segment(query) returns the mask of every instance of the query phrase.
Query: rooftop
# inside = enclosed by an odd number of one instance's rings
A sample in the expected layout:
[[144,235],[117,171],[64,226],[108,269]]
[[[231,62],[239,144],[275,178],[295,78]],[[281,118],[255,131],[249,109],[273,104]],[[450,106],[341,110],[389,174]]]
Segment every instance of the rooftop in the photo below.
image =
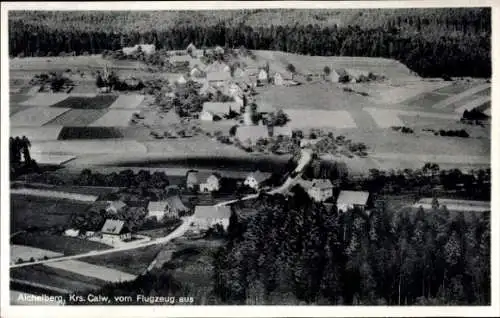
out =
[[122,220],[111,219],[107,219],[104,224],[101,230],[102,233],[107,234],[111,234],[118,235],[124,233],[129,232],[128,228],[125,227],[125,222]]
[[341,204],[354,205],[366,205],[368,200],[369,194],[368,192],[360,191],[341,191],[337,199],[337,205]]
[[333,188],[333,185],[329,179],[313,179],[312,182],[312,186],[316,188],[323,189],[328,189]]

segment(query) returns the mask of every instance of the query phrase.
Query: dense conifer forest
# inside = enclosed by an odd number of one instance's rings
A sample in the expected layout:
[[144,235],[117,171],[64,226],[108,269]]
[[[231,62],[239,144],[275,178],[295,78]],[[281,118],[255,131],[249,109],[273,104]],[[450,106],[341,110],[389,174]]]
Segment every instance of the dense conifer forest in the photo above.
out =
[[244,46],[249,49],[275,50],[308,55],[331,56],[357,56],[395,58],[423,77],[458,76],[491,77],[491,10],[487,8],[449,9],[338,10],[287,10],[283,11],[263,10],[247,10],[229,11],[215,14],[211,11],[183,12],[51,12],[11,12],[9,18],[9,51],[11,56],[55,56],[67,53],[82,54],[98,54],[105,50],[113,50],[140,43],[154,43],[157,48],[174,49],[184,49],[191,41],[199,48],[217,45],[232,47]]

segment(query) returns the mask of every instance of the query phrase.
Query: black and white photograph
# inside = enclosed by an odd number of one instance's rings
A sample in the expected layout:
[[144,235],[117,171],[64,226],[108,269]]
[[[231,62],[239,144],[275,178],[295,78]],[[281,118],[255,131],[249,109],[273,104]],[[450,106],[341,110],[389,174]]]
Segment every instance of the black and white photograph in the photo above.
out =
[[2,13],[7,38],[2,37],[2,76],[2,129],[2,172],[2,215],[3,254],[9,306],[221,306],[234,305],[386,307],[429,306],[492,306],[492,159],[492,7],[394,7],[304,8],[282,7],[185,9],[130,9],[116,1],[114,9],[87,10],[81,8],[67,9],[14,8]]

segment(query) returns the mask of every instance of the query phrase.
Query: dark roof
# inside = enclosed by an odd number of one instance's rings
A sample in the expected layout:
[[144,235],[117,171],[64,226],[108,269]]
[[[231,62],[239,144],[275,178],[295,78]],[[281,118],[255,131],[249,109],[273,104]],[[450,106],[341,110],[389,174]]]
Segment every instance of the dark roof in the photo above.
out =
[[183,203],[180,198],[179,196],[170,196],[166,198],[166,202],[171,209],[177,211],[187,211],[188,209]]
[[125,226],[125,222],[122,220],[111,219],[107,219],[104,224],[101,230],[102,233],[106,234],[110,234],[117,235],[130,232],[128,228]]
[[321,189],[326,189],[333,188],[333,185],[329,179],[313,179],[312,182],[312,187],[318,188]]

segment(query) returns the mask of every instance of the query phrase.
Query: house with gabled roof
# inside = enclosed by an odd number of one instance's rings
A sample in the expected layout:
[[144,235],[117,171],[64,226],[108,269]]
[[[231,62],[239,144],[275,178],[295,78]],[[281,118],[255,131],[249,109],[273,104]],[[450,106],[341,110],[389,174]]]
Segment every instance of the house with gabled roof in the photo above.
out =
[[185,76],[184,75],[180,75],[176,82],[178,84],[182,85],[187,83],[187,80]]
[[224,85],[227,82],[231,80],[231,76],[229,72],[222,71],[218,71],[216,72],[206,72],[206,77],[209,84],[219,87]]
[[165,218],[172,219],[179,218],[180,214],[189,210],[183,203],[178,195],[172,195],[161,201],[150,201],[147,208],[148,212],[147,218],[155,217],[159,221]]
[[264,69],[260,69],[258,74],[257,79],[262,83],[267,83],[269,76],[268,72]]
[[265,181],[266,181],[270,178],[270,174],[268,173],[263,172],[256,170],[258,171],[252,172],[248,175],[244,181],[244,185],[245,185],[255,190],[259,190],[261,188]]
[[207,177],[206,181],[200,184],[200,192],[211,192],[218,191],[220,188],[220,182],[222,178],[220,174],[215,172],[214,172]]
[[348,191],[344,190],[340,192],[340,193],[337,199],[336,205],[339,212],[346,212],[355,208],[356,208],[362,211],[365,211],[367,207],[370,194],[364,191]]
[[197,49],[195,45],[191,42],[186,48],[186,52],[189,54],[190,53],[195,53],[195,52]]
[[238,113],[240,108],[238,104],[234,102],[203,102],[203,107],[199,117],[201,120],[208,121],[212,121],[218,117],[220,119],[227,115],[232,111]]
[[132,235],[130,229],[126,226],[125,221],[116,219],[106,219],[106,220],[100,232],[102,236],[103,240],[109,241],[113,243],[120,241],[131,239]]
[[327,78],[332,82],[337,83],[342,83],[349,82],[350,80],[349,75],[345,69],[341,68],[337,69],[332,69],[330,73]]
[[224,54],[225,52],[224,48],[220,47],[222,46],[217,45],[214,49],[214,53],[219,54]]
[[200,231],[209,229],[211,227],[219,224],[225,229],[227,229],[229,225],[229,220],[231,216],[232,212],[230,206],[205,206],[199,205],[195,207],[192,225],[195,228]]
[[190,74],[191,77],[200,78],[205,77],[206,74],[203,72],[199,66],[195,66],[191,69]]
[[310,189],[307,191],[310,197],[314,200],[318,202],[323,202],[332,197],[333,196],[333,192],[334,186],[330,180],[328,179],[313,179],[311,185]]

